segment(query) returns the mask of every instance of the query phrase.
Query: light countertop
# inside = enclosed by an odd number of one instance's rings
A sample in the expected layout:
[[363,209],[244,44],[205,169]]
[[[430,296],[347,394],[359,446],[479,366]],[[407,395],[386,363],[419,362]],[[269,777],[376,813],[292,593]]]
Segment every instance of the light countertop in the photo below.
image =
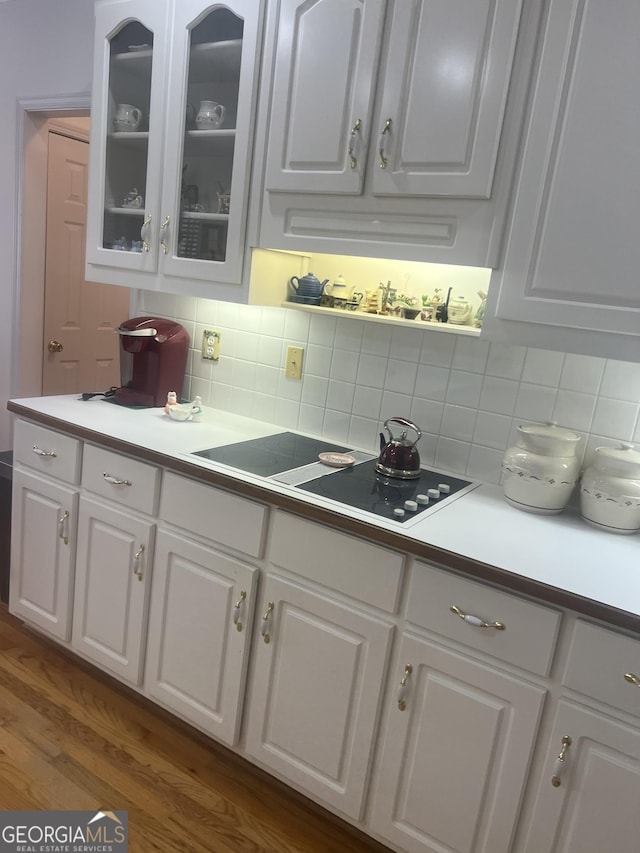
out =
[[126,453],[157,459],[158,463],[201,478],[222,476],[222,483],[264,499],[371,538],[470,574],[556,602],[640,632],[640,535],[616,535],[588,526],[573,509],[553,516],[534,515],[513,508],[503,500],[501,487],[484,484],[406,526],[297,490],[290,486],[191,456],[192,451],[251,439],[284,431],[282,427],[206,407],[202,422],[174,422],[160,409],[127,409],[97,398],[84,402],[73,396],[16,399],[8,402],[9,411],[97,443],[111,444]]

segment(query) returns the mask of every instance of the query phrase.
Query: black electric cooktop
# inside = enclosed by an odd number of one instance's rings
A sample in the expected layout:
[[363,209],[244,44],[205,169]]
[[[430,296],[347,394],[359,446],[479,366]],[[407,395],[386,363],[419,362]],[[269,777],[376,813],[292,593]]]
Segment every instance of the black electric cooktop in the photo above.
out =
[[199,451],[192,454],[250,473],[268,477],[319,461],[318,453],[325,452],[345,453],[350,449],[289,432],[283,432],[273,435]]
[[[355,450],[356,464],[346,468],[336,469],[328,467],[320,474],[319,453],[330,452],[342,454],[350,452],[350,448],[303,436],[288,431],[264,437],[194,452],[194,455],[266,478],[272,477],[299,490],[320,496],[360,510],[403,523],[415,518],[427,510],[433,510],[459,492],[471,486],[471,482],[444,473],[421,469],[419,478],[408,480],[390,477],[376,472],[376,458],[360,459],[365,455]],[[282,476],[297,469],[304,469],[296,472],[292,478]],[[303,466],[313,466],[307,473]]]
[[404,480],[377,473],[375,469],[377,460],[373,459],[297,485],[296,488],[402,523],[411,520],[426,510],[435,508],[457,493],[471,485],[470,481],[463,480],[447,474],[421,469],[420,478]]

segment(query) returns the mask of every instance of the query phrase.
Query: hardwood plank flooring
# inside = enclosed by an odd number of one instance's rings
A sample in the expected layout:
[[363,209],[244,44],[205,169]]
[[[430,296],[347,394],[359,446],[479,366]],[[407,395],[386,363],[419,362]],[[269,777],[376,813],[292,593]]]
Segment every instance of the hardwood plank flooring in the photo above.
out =
[[129,851],[135,853],[385,853],[389,851],[228,750],[24,626],[0,604],[0,810],[121,808],[129,814]]

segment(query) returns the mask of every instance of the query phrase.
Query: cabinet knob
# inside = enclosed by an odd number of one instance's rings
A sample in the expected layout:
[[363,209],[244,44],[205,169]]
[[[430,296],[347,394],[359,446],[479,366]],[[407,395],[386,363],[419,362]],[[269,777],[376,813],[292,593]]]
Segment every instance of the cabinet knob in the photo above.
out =
[[624,678],[627,682],[632,684],[640,688],[640,676],[633,673],[625,673]]
[[164,238],[170,223],[170,218],[167,214],[163,220],[160,226],[160,230],[161,238],[160,245],[165,256],[169,250],[167,242]]
[[487,622],[477,616],[463,612],[460,608],[455,605],[450,605],[450,611],[458,616],[466,623],[474,627],[487,628],[491,628],[502,631],[506,629],[505,623],[499,621]]
[[147,215],[144,220],[141,227],[140,234],[143,246],[143,250],[146,254],[150,251],[151,245],[150,240],[147,239],[149,233],[150,227],[152,220],[152,215]]
[[261,633],[265,644],[269,644],[270,640],[270,636],[269,631],[270,629],[271,615],[274,608],[274,602],[270,601],[267,606],[267,608],[262,618]]
[[68,535],[65,531],[65,523],[69,518],[69,512],[65,510],[61,516],[58,521],[58,537],[62,540],[65,545],[68,545],[69,540]]
[[350,163],[350,168],[355,169],[357,165],[357,160],[355,152],[357,141],[356,134],[360,131],[362,124],[361,119],[357,118],[351,130],[350,137],[350,142],[348,152]]
[[142,555],[144,554],[145,548],[144,544],[141,544],[138,550],[135,554],[134,559],[134,573],[140,583],[143,579]]
[[235,604],[234,608],[233,617],[233,621],[236,627],[237,631],[241,632],[243,629],[243,625],[241,620],[242,614],[244,607],[244,603],[246,599],[246,590],[241,590],[239,599]]
[[561,745],[562,744],[560,752],[555,760],[554,771],[551,781],[552,786],[557,787],[561,786],[561,778],[564,772],[566,765],[566,757],[568,749],[572,742],[572,738],[567,735],[562,737]]
[[45,457],[55,458],[57,455],[55,451],[41,449],[38,445],[33,445],[32,450],[35,454],[40,456]]
[[379,150],[380,161],[379,166],[382,169],[386,169],[388,162],[388,158],[386,155],[386,149],[387,135],[392,126],[392,121],[390,117],[386,121],[380,137]]
[[105,481],[113,485],[121,486],[132,486],[132,481],[125,479],[119,479],[111,475],[106,472],[103,472],[103,477]]
[[397,695],[397,703],[400,711],[404,711],[406,708],[406,696],[409,689],[408,680],[413,671],[413,668],[411,664],[407,664],[404,669],[404,673],[400,683]]

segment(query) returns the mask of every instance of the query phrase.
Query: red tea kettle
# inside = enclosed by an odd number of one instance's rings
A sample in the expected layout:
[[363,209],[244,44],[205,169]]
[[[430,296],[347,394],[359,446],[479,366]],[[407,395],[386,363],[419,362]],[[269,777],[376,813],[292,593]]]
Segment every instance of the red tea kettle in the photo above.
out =
[[[376,471],[391,477],[402,479],[412,479],[420,477],[420,459],[418,451],[415,445],[422,435],[421,430],[412,422],[406,419],[398,417],[394,417],[384,421],[384,427],[389,435],[389,441],[385,438],[384,434],[380,432],[380,441],[381,451],[376,466]],[[390,424],[396,424],[402,428],[400,438],[395,438],[391,430]],[[416,433],[416,438],[412,441],[406,438],[408,429]]]

